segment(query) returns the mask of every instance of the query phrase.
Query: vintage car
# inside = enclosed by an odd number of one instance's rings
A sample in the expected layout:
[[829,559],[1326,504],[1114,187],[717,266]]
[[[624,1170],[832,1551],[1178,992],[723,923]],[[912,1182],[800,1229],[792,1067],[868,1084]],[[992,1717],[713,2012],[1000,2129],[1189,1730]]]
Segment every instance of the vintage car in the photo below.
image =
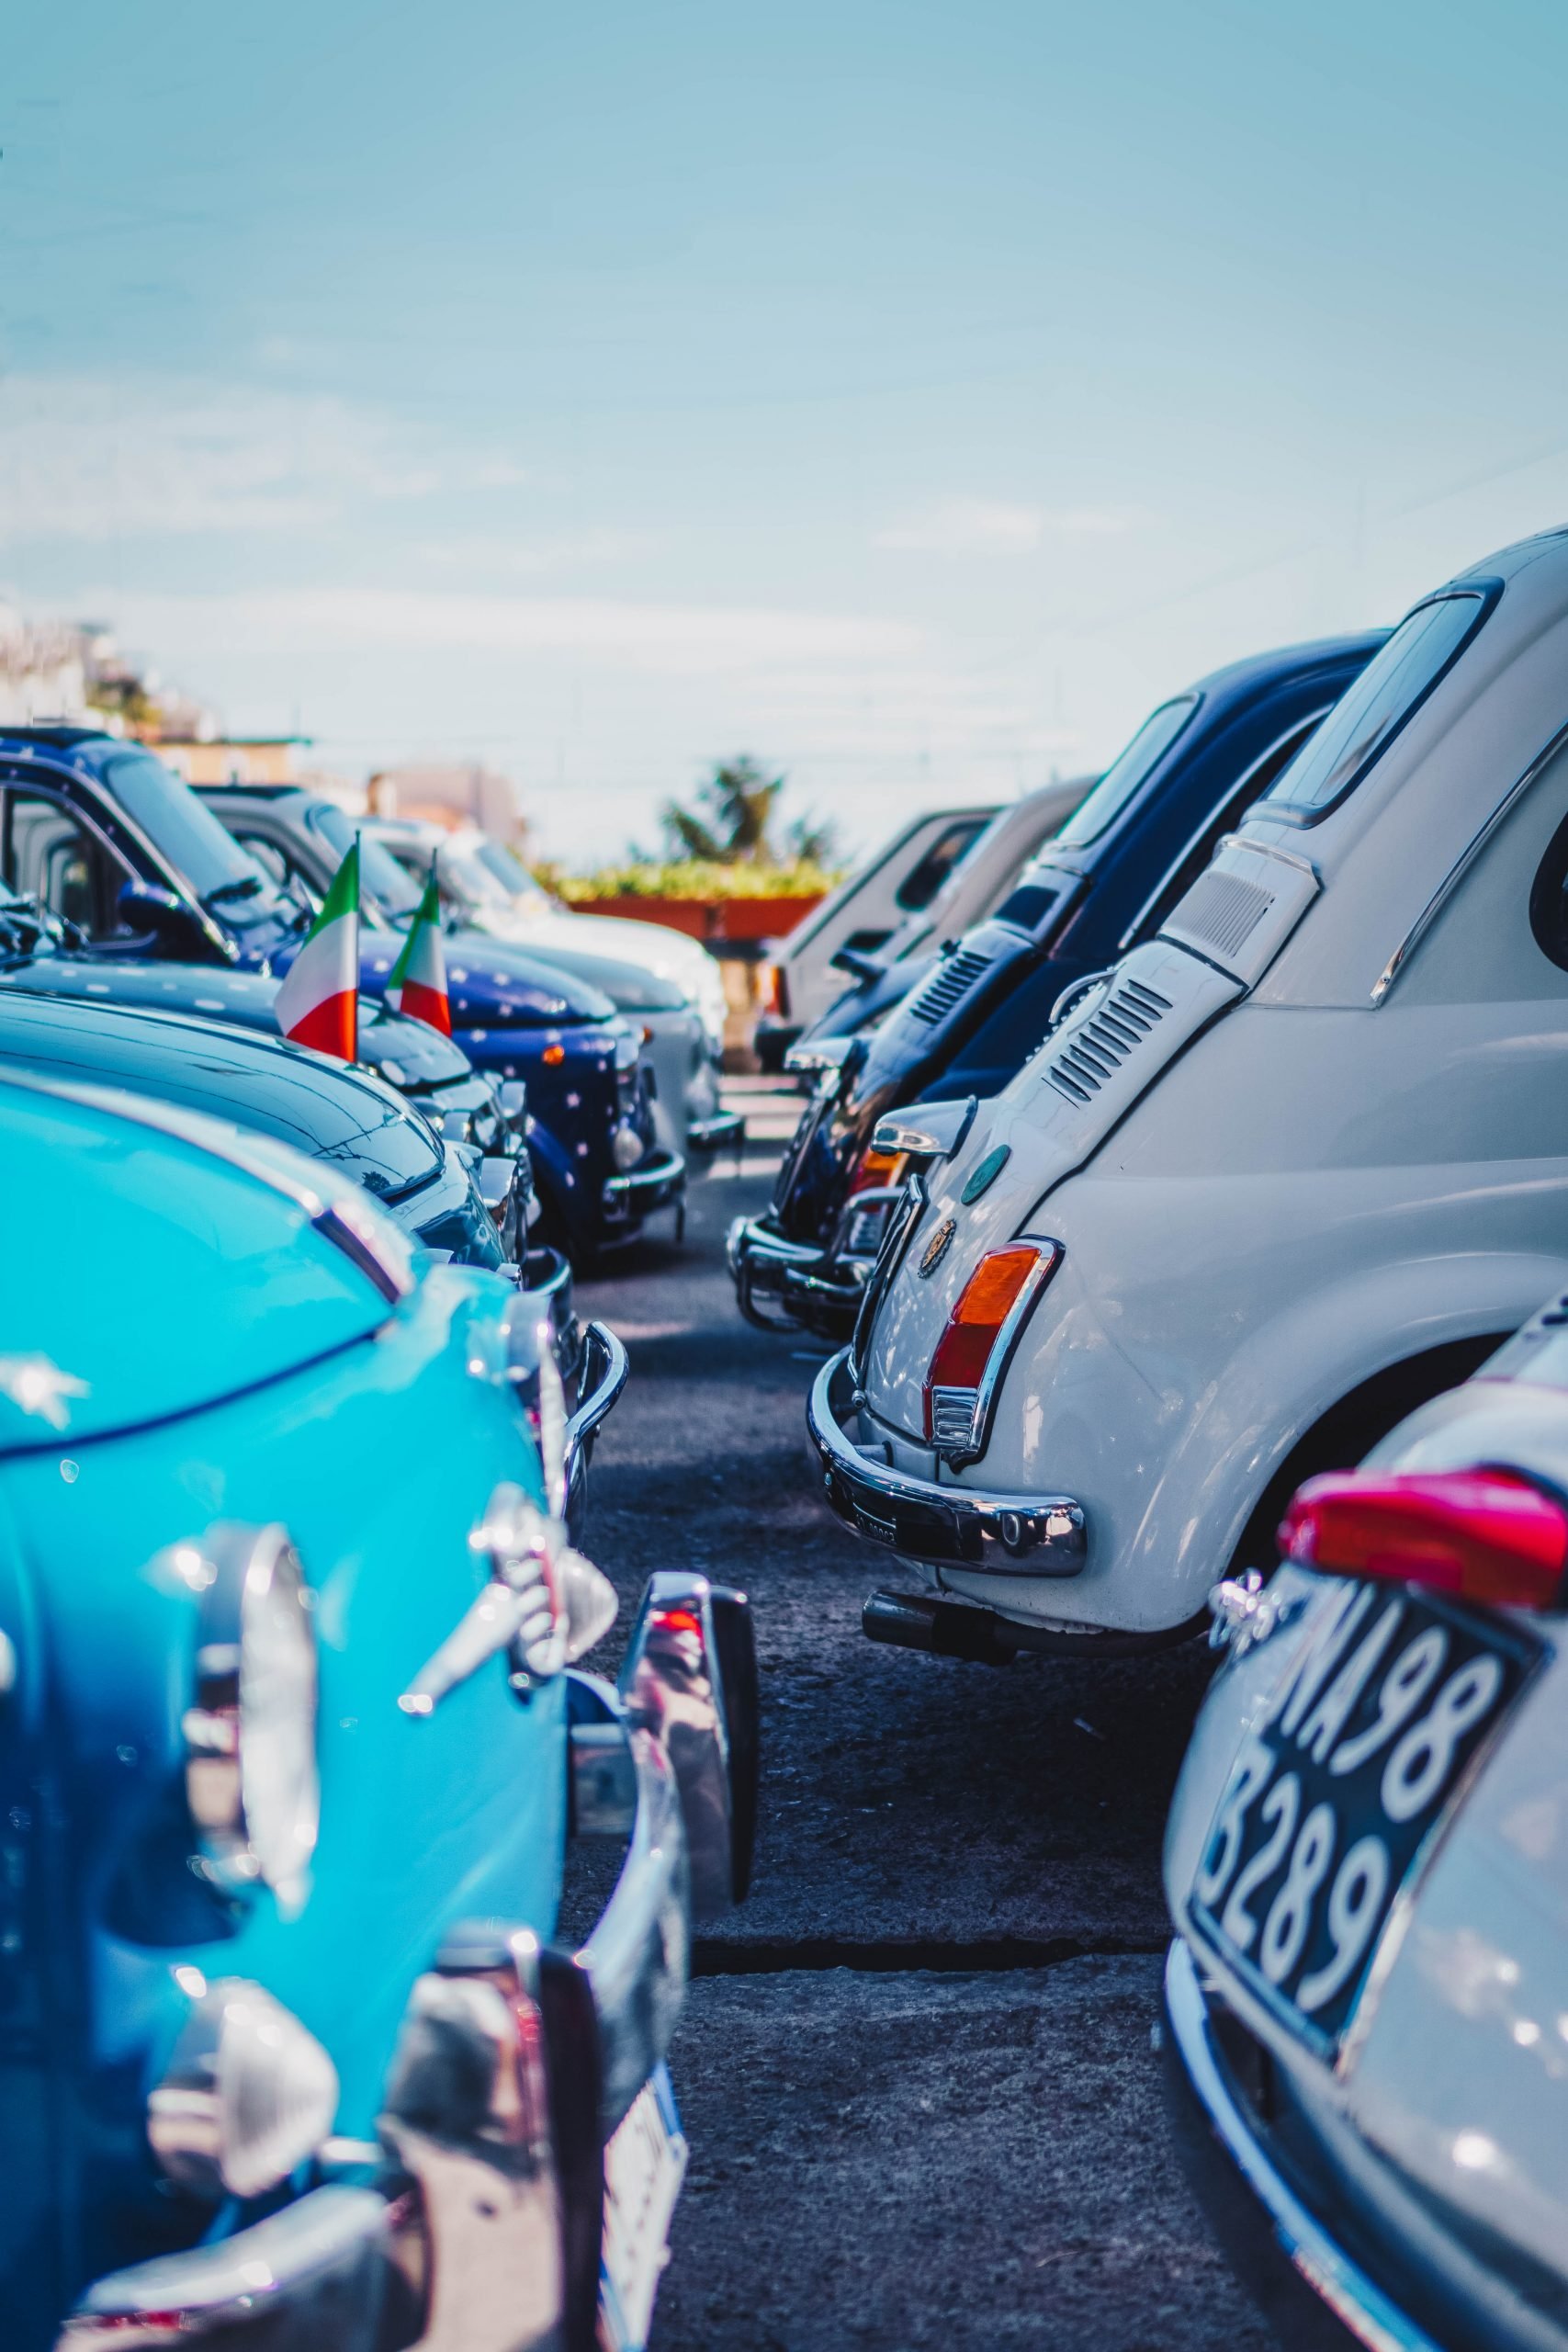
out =
[[764,1071],[782,1070],[787,1050],[843,995],[846,974],[840,956],[880,955],[904,923],[920,918],[998,811],[993,805],[934,809],[903,824],[875,855],[845,877],[786,937],[766,944],[767,957],[758,972],[761,1006],[754,1032],[754,1049]]
[[1067,1014],[1020,1075],[989,1103],[913,1105],[881,1123],[877,1148],[912,1152],[929,1170],[890,1236],[854,1341],[817,1382],[810,1412],[828,1497],[852,1527],[923,1570],[927,1591],[872,1603],[876,1629],[897,1640],[964,1639],[984,1650],[1160,1643],[1197,1623],[1216,1565],[1250,1555],[1303,1476],[1354,1459],[1417,1402],[1464,1376],[1568,1267],[1568,534],[1513,547],[1427,597],[1407,616],[1164,922]]
[[[496,2352],[641,2346],[684,2151],[662,2057],[682,1997],[690,1926],[744,1892],[754,1802],[753,1664],[744,1600],[694,1576],[660,1576],[644,1599],[617,1689],[570,1668],[615,1619],[614,1590],[564,1538],[561,1399],[546,1386],[542,1462],[516,1394],[549,1357],[511,1283],[480,1271],[425,1261],[357,1187],[277,1145],[151,1102],[65,1092],[0,1080],[0,1158],[6,1197],[35,1202],[92,1246],[60,1252],[8,1242],[0,1373],[0,2114],[7,2188],[0,2206],[0,2300],[6,2352],[115,2345],[233,2352]],[[569,1831],[625,1846],[607,1905],[579,1949],[553,1943]]]
[[[1228,666],[1155,709],[1100,780],[1021,873],[1001,902],[929,966],[871,1034],[803,1042],[789,1057],[816,1062],[822,1075],[781,1168],[769,1212],[732,1226],[728,1256],[742,1314],[765,1327],[807,1328],[845,1340],[907,1170],[903,1154],[876,1152],[871,1141],[878,1120],[907,1103],[995,1095],[1036,1049],[1066,994],[1157,929],[1209,859],[1219,837],[1269,785],[1384,639],[1381,634],[1290,648]],[[983,853],[982,842],[951,880],[950,888]]]
[[1562,1291],[1477,1376],[1403,1422],[1358,1471],[1319,1476],[1298,1492],[1279,1532],[1286,1564],[1266,1583],[1257,1568],[1215,1590],[1213,1637],[1229,1654],[1200,1715],[1169,1815],[1165,1877],[1178,1935],[1167,1962],[1165,2042],[1179,2137],[1221,2236],[1288,2346],[1360,2345],[1382,2352],[1562,2352],[1568,2340],[1568,1806],[1565,1803],[1563,1611],[1568,1597],[1568,1297]]
[[784,1056],[784,1068],[802,1075],[828,1065],[814,1049],[820,1042],[855,1035],[873,1027],[926,979],[973,928],[992,914],[1012,892],[1021,874],[1087,797],[1097,779],[1089,775],[1050,782],[1000,808],[975,838],[927,905],[907,915],[878,949],[869,952],[846,946],[834,956],[834,967],[851,982]]
[[719,962],[699,941],[660,922],[579,911],[548,892],[507,845],[472,826],[452,829],[412,818],[367,819],[363,829],[374,835],[411,875],[423,880],[434,858],[442,896],[455,921],[468,927],[514,940],[547,955],[555,947],[580,950],[649,967],[660,978],[675,981],[702,1020],[712,1059],[716,1065],[723,1051],[728,1006]]
[[[583,940],[518,938],[514,941],[540,968],[558,971],[569,982],[598,989],[640,1035],[659,1145],[682,1162],[690,1150],[706,1153],[733,1139],[736,1122],[722,1113],[705,1032],[681,983],[647,965]],[[200,797],[239,842],[285,887],[296,887],[319,903],[351,841],[359,839],[362,904],[389,936],[382,952],[396,953],[396,935],[413,919],[423,884],[389,852],[378,823],[349,816],[336,802],[302,787],[226,785],[201,788]],[[467,906],[454,907],[449,889],[444,896],[454,924],[446,955],[455,1019],[461,1005],[471,1013],[477,971],[493,946],[507,944],[505,935],[470,919]]]
[[[87,729],[0,728],[0,880],[14,894],[34,897],[73,927],[85,945],[105,947],[117,961],[139,955],[277,977],[288,967],[312,917],[307,899],[283,888],[236,842],[196,793],[144,747]],[[585,1259],[605,1245],[635,1237],[647,1215],[668,1207],[681,1219],[684,1163],[659,1146],[640,1070],[640,1041],[601,992],[505,943],[457,938],[448,944],[456,1041],[475,1066],[501,1081],[524,1080],[534,1125],[528,1141],[544,1216],[543,1237]],[[369,922],[361,936],[361,985],[373,999],[384,996],[397,952],[397,937]]]

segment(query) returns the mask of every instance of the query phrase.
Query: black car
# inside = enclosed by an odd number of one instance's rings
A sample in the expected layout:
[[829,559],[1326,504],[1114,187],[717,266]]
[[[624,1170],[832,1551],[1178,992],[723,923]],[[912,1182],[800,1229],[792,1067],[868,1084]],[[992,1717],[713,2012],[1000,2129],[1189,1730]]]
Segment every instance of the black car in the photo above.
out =
[[783,1162],[768,1214],[732,1225],[728,1251],[741,1313],[764,1328],[808,1328],[825,1337],[847,1340],[906,1168],[906,1153],[874,1148],[877,1122],[908,1104],[992,1096],[1023,1067],[1074,995],[1158,926],[1209,859],[1216,841],[1269,784],[1384,641],[1378,632],[1289,648],[1216,671],[1153,712],[1110,769],[1018,880],[996,913],[952,945],[868,1034],[821,1039],[794,1051],[821,1076]]
[[[144,747],[85,729],[0,729],[0,879],[14,895],[32,896],[74,928],[87,950],[104,949],[118,960],[171,960],[278,978],[294,960],[311,918],[306,899],[276,881],[235,842],[197,794]],[[475,1066],[500,1080],[525,1080],[535,1125],[528,1142],[549,1237],[581,1256],[636,1234],[645,1215],[682,1200],[684,1163],[659,1147],[639,1066],[640,1038],[597,989],[502,942],[455,934],[446,950],[464,968],[457,1042]],[[361,941],[361,985],[370,998],[383,997],[396,956],[397,937],[367,928]]]

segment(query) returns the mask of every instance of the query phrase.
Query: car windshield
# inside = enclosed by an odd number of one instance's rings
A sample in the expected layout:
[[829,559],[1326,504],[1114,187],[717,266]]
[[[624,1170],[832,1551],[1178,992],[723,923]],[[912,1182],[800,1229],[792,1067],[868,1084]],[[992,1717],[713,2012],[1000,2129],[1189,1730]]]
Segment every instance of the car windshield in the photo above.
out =
[[1354,788],[1449,669],[1484,619],[1489,601],[1480,590],[1437,598],[1418,607],[1403,621],[1259,803],[1259,812],[1309,824],[1327,813]]
[[1080,846],[1100,837],[1119,815],[1187,725],[1199,706],[1198,695],[1175,698],[1152,713],[1100,781],[1055,834],[1053,846]]
[[202,902],[234,903],[265,896],[270,905],[277,895],[270,879],[185,781],[145,750],[130,748],[113,752],[103,761],[99,771],[110,793]]
[[333,803],[323,801],[311,808],[310,823],[340,857],[345,854],[357,835],[360,851],[360,882],[362,893],[382,914],[394,922],[412,921],[423,893],[412,878],[375,836],[362,830],[356,820]]

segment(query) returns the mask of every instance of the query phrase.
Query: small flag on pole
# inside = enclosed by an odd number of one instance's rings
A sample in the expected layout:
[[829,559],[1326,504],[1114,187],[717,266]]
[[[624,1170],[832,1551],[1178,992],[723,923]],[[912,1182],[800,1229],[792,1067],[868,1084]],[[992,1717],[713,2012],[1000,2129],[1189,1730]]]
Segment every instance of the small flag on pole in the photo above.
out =
[[453,1033],[444,957],[439,895],[434,860],[426,886],[388,984],[388,996],[400,1013],[421,1021],[448,1036]]
[[320,912],[281,984],[276,1004],[276,1015],[281,1033],[293,1041],[352,1062],[356,1057],[356,1017],[359,974],[359,860],[356,838],[333,877]]

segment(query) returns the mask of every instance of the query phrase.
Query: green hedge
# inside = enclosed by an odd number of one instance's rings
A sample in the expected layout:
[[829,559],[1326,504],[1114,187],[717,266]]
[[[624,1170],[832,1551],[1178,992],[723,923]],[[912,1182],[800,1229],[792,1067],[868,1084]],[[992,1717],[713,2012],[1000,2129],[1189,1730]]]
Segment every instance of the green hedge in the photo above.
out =
[[568,902],[623,897],[716,900],[823,896],[842,877],[809,861],[764,865],[749,862],[726,865],[692,860],[669,862],[632,861],[581,875],[541,870],[540,878]]

